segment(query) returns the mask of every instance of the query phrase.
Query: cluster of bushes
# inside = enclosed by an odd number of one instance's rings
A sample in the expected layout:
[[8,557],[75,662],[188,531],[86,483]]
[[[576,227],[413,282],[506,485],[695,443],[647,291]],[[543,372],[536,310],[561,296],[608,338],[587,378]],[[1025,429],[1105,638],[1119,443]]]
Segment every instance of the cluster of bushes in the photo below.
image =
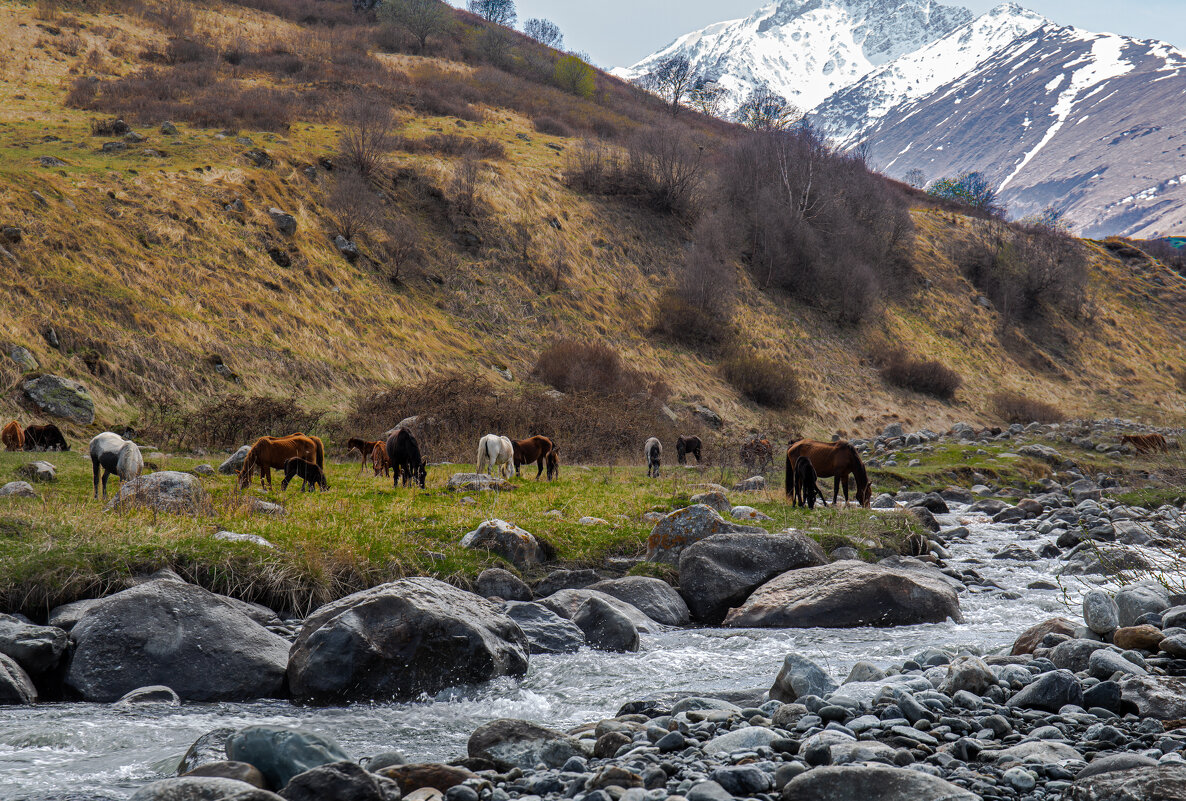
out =
[[263,435],[281,436],[295,432],[312,433],[317,431],[324,417],[324,412],[305,408],[296,397],[253,396],[238,394],[228,394],[204,400],[195,408],[182,407],[175,399],[156,404],[146,421],[144,434],[164,448],[169,447],[179,450],[203,449],[216,450],[233,450],[244,444],[250,444]]
[[433,134],[421,139],[416,139],[405,137],[396,137],[393,142],[395,148],[406,152],[421,153],[432,153],[456,157],[471,155],[477,158],[499,160],[506,159],[506,149],[502,143],[487,137],[470,137],[453,134]]
[[540,353],[532,372],[532,376],[562,392],[592,393],[606,395],[637,393],[641,391],[650,392],[653,382],[646,376],[626,366],[615,349],[603,343],[589,343],[563,338]]
[[798,407],[803,401],[801,386],[794,368],[787,363],[755,354],[737,353],[726,357],[721,364],[722,372],[731,385],[752,402],[773,409],[784,411]]
[[1065,417],[1061,411],[1053,405],[1032,399],[1013,391],[1001,391],[990,396],[990,405],[999,418],[1009,423],[1027,424],[1032,422],[1047,423],[1061,422]]
[[887,348],[877,354],[876,358],[880,363],[879,371],[884,380],[895,386],[948,401],[952,399],[963,382],[956,372],[940,362],[913,357],[901,348]]

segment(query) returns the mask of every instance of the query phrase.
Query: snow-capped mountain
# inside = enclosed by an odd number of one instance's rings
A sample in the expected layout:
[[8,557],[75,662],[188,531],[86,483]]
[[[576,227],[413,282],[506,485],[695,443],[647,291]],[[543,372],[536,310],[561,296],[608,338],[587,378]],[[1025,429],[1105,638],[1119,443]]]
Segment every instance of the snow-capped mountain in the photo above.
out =
[[729,108],[734,108],[755,88],[764,83],[803,110],[809,110],[836,92],[855,83],[876,68],[939,39],[971,20],[973,14],[964,8],[939,4],[934,0],[778,0],[744,19],[722,22],[684,36],[630,68],[614,70],[617,75],[631,81],[652,72],[663,61],[677,54],[687,57],[698,74],[714,78],[730,95]]

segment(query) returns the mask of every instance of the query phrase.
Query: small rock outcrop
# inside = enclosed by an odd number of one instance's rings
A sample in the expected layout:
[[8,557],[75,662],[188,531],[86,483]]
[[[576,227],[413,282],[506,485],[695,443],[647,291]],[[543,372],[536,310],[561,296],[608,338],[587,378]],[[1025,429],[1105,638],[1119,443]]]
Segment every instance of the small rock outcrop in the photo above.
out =
[[147,508],[160,512],[184,514],[197,514],[205,508],[207,494],[199,479],[194,474],[175,471],[162,471],[139,477],[127,482],[121,482],[118,495],[108,505],[108,509]]
[[706,505],[698,504],[674,511],[656,525],[649,536],[647,546],[647,561],[677,565],[683,550],[702,540],[715,535],[730,533],[765,534],[765,529],[735,524],[724,520],[716,510]]
[[43,413],[82,425],[93,424],[95,415],[93,399],[84,385],[77,381],[54,375],[43,375],[24,382],[21,386],[25,398]]

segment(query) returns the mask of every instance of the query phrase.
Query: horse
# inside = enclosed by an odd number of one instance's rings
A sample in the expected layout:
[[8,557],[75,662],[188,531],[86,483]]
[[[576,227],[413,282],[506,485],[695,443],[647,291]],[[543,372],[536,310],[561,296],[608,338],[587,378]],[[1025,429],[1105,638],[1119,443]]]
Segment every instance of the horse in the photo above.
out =
[[794,471],[793,506],[804,506],[813,510],[817,496],[822,503],[827,506],[824,492],[818,486],[818,475],[810,460],[805,456],[799,456],[795,463]]
[[422,457],[419,446],[414,436],[405,429],[400,429],[386,441],[386,455],[394,475],[392,484],[398,489],[402,477],[403,486],[408,487],[414,480],[422,490],[426,487],[427,459]]
[[380,473],[386,477],[390,475],[390,463],[387,456],[386,445],[384,442],[375,442],[371,454],[371,459],[374,472],[374,477],[379,477]]
[[773,447],[767,438],[755,438],[741,445],[740,451],[741,461],[748,471],[763,473],[773,466]]
[[559,478],[560,467],[558,450],[554,448],[547,454],[547,481],[553,481]]
[[659,478],[663,448],[661,443],[656,437],[651,437],[644,443],[644,456],[647,463],[648,473],[648,477]]
[[701,461],[701,455],[702,443],[700,438],[696,436],[680,436],[676,441],[677,458],[680,465],[686,464],[686,458],[689,454],[694,455],[698,465]]
[[106,489],[108,477],[114,472],[120,478],[121,484],[139,477],[144,470],[144,462],[139,448],[135,443],[112,432],[104,432],[90,440],[89,450],[93,471],[94,499],[99,499],[100,477],[101,472],[102,493],[104,502],[107,497]]
[[313,463],[324,470],[324,446],[319,438],[297,433],[282,437],[265,436],[258,439],[250,449],[239,472],[239,487],[244,490],[250,486],[252,474],[257,468],[260,472],[261,488],[271,490],[271,469],[282,470],[288,458],[299,457]]
[[860,456],[849,442],[843,440],[827,443],[806,439],[794,444],[788,448],[786,458],[786,495],[793,498],[794,482],[794,467],[799,457],[804,456],[808,458],[820,478],[834,477],[834,491],[833,504],[836,504],[840,488],[843,483],[845,502],[849,501],[849,474],[854,475],[856,483],[856,499],[861,506],[868,507],[871,501],[871,484]]
[[53,424],[45,425],[31,425],[25,429],[24,451],[42,450],[47,451],[54,450],[69,451],[69,446],[61,431]]
[[480,439],[476,462],[477,462],[476,472],[480,474],[489,472],[492,476],[497,469],[499,477],[509,478],[514,463],[514,444],[508,437],[489,434]]
[[554,450],[554,445],[549,438],[537,435],[521,441],[512,441],[514,470],[516,476],[520,476],[520,466],[533,462],[537,464],[537,473],[536,480],[538,481],[543,473],[548,455]]
[[1120,437],[1122,444],[1131,445],[1138,454],[1145,454],[1160,452],[1169,452],[1169,447],[1166,438],[1159,433],[1133,435],[1125,434]]
[[323,470],[314,463],[298,457],[293,457],[286,460],[283,467],[285,476],[281,484],[281,490],[286,491],[287,487],[294,477],[300,477],[302,481],[302,492],[307,490],[312,491],[316,487],[320,487],[322,491],[327,491],[329,487]]
[[0,443],[2,443],[6,451],[10,452],[23,450],[25,445],[25,433],[18,421],[13,420],[0,431]]
[[347,454],[353,450],[358,450],[361,456],[359,476],[365,471],[368,459],[372,459],[376,447],[383,447],[386,443],[379,441],[369,441],[359,438],[350,438],[347,443]]

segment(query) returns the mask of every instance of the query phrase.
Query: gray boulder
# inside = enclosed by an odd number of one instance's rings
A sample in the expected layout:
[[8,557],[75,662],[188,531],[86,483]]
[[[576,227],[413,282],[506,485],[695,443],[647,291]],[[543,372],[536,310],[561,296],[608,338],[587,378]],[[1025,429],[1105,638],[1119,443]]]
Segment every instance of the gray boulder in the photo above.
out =
[[626,602],[597,590],[589,589],[563,589],[539,600],[540,603],[563,618],[571,620],[589,598],[596,597],[606,602],[628,618],[640,633],[660,633],[666,629],[663,625],[653,620],[640,610]]
[[174,471],[163,471],[141,476],[125,483],[121,481],[118,495],[108,505],[108,509],[148,508],[159,512],[189,514],[197,514],[205,509],[207,494],[199,479],[190,473]]
[[130,797],[129,801],[283,801],[282,797],[273,793],[234,779],[214,777],[182,777],[158,781],[141,788]]
[[518,567],[537,564],[545,560],[545,554],[539,543],[533,535],[519,527],[501,520],[496,519],[483,522],[477,529],[466,534],[461,541],[462,547],[469,549],[482,549],[492,552]]
[[1169,594],[1165,587],[1153,581],[1146,581],[1122,587],[1116,594],[1115,601],[1118,610],[1120,627],[1127,627],[1135,625],[1137,619],[1144,614],[1151,612],[1159,613],[1170,608]]
[[[23,372],[29,372],[37,369],[39,365],[35,357],[28,349],[22,346],[13,346],[8,352],[9,358],[21,368]],[[59,161],[58,164],[64,164]]]
[[469,738],[467,746],[468,757],[492,761],[500,770],[509,770],[516,767],[529,771],[541,763],[551,768],[559,768],[572,757],[586,758],[591,754],[579,740],[561,732],[518,719],[499,719],[478,727]]
[[943,622],[949,618],[962,623],[957,594],[949,585],[926,574],[852,561],[842,561],[787,572],[761,586],[742,606],[732,610],[725,619],[724,626],[737,628],[750,627],[804,628],[809,627],[842,628],[869,626],[883,627]]
[[273,207],[268,210],[269,217],[270,216],[278,231],[286,235],[291,235],[295,233],[297,226],[297,221],[294,216],[278,208]]
[[34,703],[37,699],[38,695],[31,679],[16,661],[4,654],[0,653],[0,706],[7,705],[25,705]]
[[44,482],[45,483],[56,481],[56,469],[54,465],[44,460],[39,460],[21,466],[16,470],[17,474],[32,483]]
[[38,495],[30,484],[24,481],[9,482],[0,487],[0,498],[4,497],[21,498],[37,498]]
[[151,684],[167,685],[187,701],[242,701],[275,696],[282,690],[289,650],[288,642],[267,630],[244,611],[241,604],[191,584],[169,579],[153,579],[90,604],[69,632],[74,648],[65,683],[87,701],[113,702],[129,691]]
[[1119,683],[1123,701],[1134,704],[1141,718],[1151,718],[1159,720],[1177,720],[1186,719],[1186,679],[1174,677],[1136,676],[1122,679]]
[[226,741],[226,756],[231,760],[251,764],[261,772],[271,787],[283,788],[295,776],[322,765],[350,760],[348,755],[332,740],[311,730],[264,725],[245,727],[230,735]]
[[1107,680],[1117,673],[1124,675],[1147,675],[1147,671],[1117,653],[1108,649],[1100,649],[1093,652],[1089,658],[1088,671],[1091,676],[1103,680]]
[[224,475],[232,475],[237,473],[241,469],[243,464],[250,449],[251,445],[243,445],[233,454],[226,460],[219,465],[218,472]]
[[35,675],[50,671],[57,667],[68,647],[68,635],[64,630],[50,626],[40,626],[24,622],[8,615],[0,614],[0,654],[4,654],[12,658],[27,672]]
[[788,571],[828,564],[827,557],[817,542],[796,531],[787,531],[773,535],[764,531],[719,534],[695,543],[682,552],[679,559],[680,591],[694,617],[704,622],[719,623],[730,609],[743,603],[754,590],[771,579]]
[[529,602],[508,602],[504,607],[508,616],[518,624],[527,637],[530,653],[568,653],[577,651],[581,646],[586,644],[584,633],[571,621],[558,615],[542,604]]
[[592,646],[601,650],[625,652],[633,652],[639,649],[640,642],[638,630],[628,616],[601,598],[594,596],[588,598],[572,617],[572,623],[581,629],[587,642]]
[[671,512],[653,528],[647,543],[647,561],[678,565],[679,558],[684,549],[706,538],[716,535],[730,533],[766,533],[764,529],[727,522],[715,509],[706,505],[698,504]]
[[448,479],[447,488],[453,491],[465,492],[494,491],[510,491],[516,489],[515,485],[499,477],[474,473],[458,473],[453,475]]
[[710,491],[693,495],[690,499],[692,505],[703,505],[708,506],[723,514],[728,513],[732,510],[732,505],[724,492],[716,491]]
[[1058,575],[1112,575],[1125,571],[1147,570],[1153,568],[1152,563],[1139,552],[1131,548],[1120,546],[1100,547],[1076,551],[1058,571]]
[[588,588],[610,595],[635,607],[654,620],[667,626],[681,626],[687,624],[690,619],[688,606],[677,590],[661,579],[641,576],[628,576],[621,578],[602,581],[592,584]]
[[563,589],[582,589],[602,580],[594,569],[579,569],[575,570],[561,569],[552,571],[544,578],[535,583],[533,589],[536,596],[540,598],[547,597]]
[[112,705],[123,708],[146,704],[163,704],[169,706],[179,706],[181,702],[180,698],[171,688],[161,685],[153,685],[139,688],[128,692]]
[[54,375],[44,375],[23,382],[22,390],[27,400],[43,413],[82,425],[91,425],[94,421],[94,404],[93,399],[84,385],[76,381]]
[[794,702],[799,698],[811,695],[826,697],[837,689],[838,685],[825,671],[812,661],[798,654],[790,653],[785,656],[783,665],[769,692],[770,699],[787,703]]
[[1083,779],[1100,774],[1146,767],[1158,767],[1158,762],[1152,758],[1139,754],[1122,752],[1093,759],[1090,763],[1076,774],[1076,780]]
[[984,661],[974,656],[962,656],[955,659],[948,666],[947,675],[939,690],[945,694],[951,696],[960,691],[970,692],[981,697],[988,689],[996,684],[996,676]]
[[1074,672],[1079,672],[1087,670],[1091,654],[1096,650],[1107,648],[1107,643],[1095,640],[1073,639],[1058,644],[1050,654],[1050,658],[1056,667]]
[[1169,801],[1180,801],[1186,797],[1186,763],[1169,763],[1155,767],[1141,767],[1128,770],[1108,772],[1076,780],[1064,797],[1069,801]]
[[763,747],[769,747],[775,740],[780,739],[780,735],[769,728],[758,726],[750,726],[730,731],[713,738],[703,745],[703,751],[708,754],[728,754],[740,751],[748,751]]
[[1067,704],[1082,705],[1083,696],[1082,687],[1074,674],[1067,670],[1060,669],[1044,673],[1021,690],[1008,701],[1008,706],[1025,709],[1037,709],[1055,713]]
[[481,572],[475,582],[475,588],[478,594],[488,598],[499,598],[509,601],[530,601],[534,598],[530,587],[511,572],[500,568],[490,568]]
[[344,801],[400,801],[401,795],[399,785],[393,780],[370,772],[353,761],[341,761],[319,766],[294,776],[279,794],[288,801],[326,801],[330,799],[340,799]]
[[204,765],[226,760],[226,741],[236,732],[234,728],[222,727],[208,732],[200,736],[187,750],[177,768],[178,775],[184,775]]
[[297,699],[318,702],[414,697],[423,692],[434,693],[454,685],[481,682],[501,675],[523,675],[528,665],[528,641],[521,629],[496,603],[430,578],[412,578],[381,585],[346,597],[321,607],[306,620],[291,651],[288,674],[289,689]]
[[1084,620],[1089,629],[1097,634],[1104,635],[1109,634],[1119,628],[1119,611],[1116,603],[1108,593],[1098,589],[1093,589],[1086,593],[1083,600],[1083,612]]
[[799,801],[868,801],[873,798],[879,801],[979,801],[980,797],[942,779],[922,772],[887,766],[851,766],[818,767],[801,774],[783,788],[783,798]]

